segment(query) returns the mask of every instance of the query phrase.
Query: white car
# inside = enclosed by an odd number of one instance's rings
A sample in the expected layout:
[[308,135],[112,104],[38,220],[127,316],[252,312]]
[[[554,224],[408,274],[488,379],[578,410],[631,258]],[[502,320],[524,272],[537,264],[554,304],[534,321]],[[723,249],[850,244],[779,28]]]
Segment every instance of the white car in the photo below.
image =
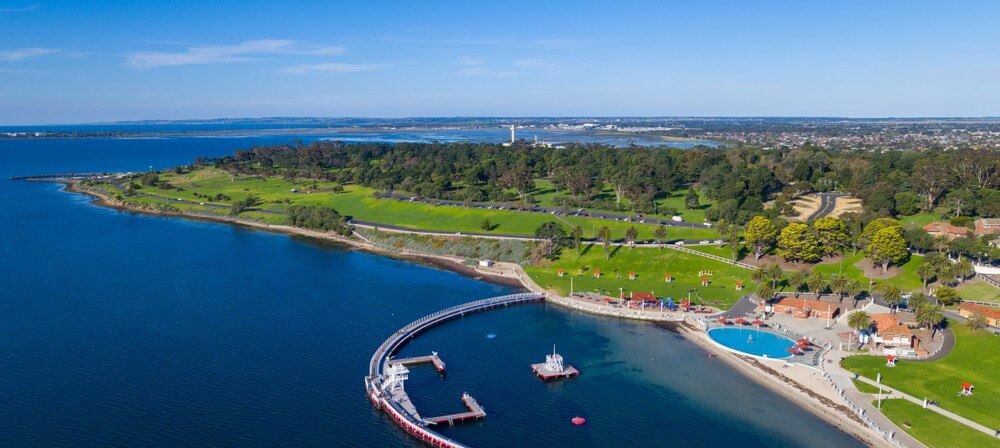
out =
[[701,244],[710,244],[710,241],[706,240],[702,240],[698,243]]
[[671,217],[671,221],[678,222],[683,222],[683,218],[680,216],[676,216],[676,215]]
[[677,246],[682,246],[684,245],[684,241],[678,241],[673,244]]

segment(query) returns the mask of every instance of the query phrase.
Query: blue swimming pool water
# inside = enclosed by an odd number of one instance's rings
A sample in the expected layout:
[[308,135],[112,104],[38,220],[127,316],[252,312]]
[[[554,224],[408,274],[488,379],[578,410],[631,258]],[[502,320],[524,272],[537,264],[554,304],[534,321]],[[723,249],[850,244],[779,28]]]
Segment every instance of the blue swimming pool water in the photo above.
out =
[[786,350],[795,345],[794,341],[786,337],[766,331],[746,328],[716,328],[708,331],[709,336],[715,341],[725,346],[748,354],[773,358],[786,358],[791,356]]

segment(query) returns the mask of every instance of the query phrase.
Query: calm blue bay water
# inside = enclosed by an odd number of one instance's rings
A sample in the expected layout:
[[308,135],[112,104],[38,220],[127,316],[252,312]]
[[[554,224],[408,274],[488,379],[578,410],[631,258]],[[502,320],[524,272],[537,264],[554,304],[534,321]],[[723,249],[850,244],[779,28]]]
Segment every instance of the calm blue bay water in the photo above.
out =
[[[58,185],[7,181],[8,176],[63,171],[136,170],[187,163],[197,155],[220,155],[238,147],[288,140],[271,137],[246,139],[100,140],[0,140],[0,447],[197,446],[259,447],[270,446],[419,446],[368,404],[362,382],[371,352],[387,335],[419,316],[456,303],[506,293],[511,290],[424,267],[290,237],[217,224],[135,215],[91,206],[85,197],[60,192]],[[484,423],[445,429],[447,435],[476,446],[674,446],[847,447],[861,444],[705,355],[699,348],[651,325],[597,318],[535,303],[472,316],[433,329],[404,349],[404,355],[439,351],[450,369],[444,380],[429,368],[415,367],[407,387],[423,414],[432,415],[461,410],[460,393],[469,390],[490,412]],[[583,373],[577,380],[545,385],[531,375],[528,364],[541,361],[552,344]],[[583,428],[568,424],[576,414],[590,420]]]

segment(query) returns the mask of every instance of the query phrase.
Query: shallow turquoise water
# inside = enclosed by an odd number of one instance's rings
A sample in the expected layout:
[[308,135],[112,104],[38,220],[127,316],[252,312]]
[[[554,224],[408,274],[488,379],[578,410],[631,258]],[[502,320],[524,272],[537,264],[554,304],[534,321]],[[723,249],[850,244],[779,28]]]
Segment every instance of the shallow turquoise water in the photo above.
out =
[[753,328],[715,328],[708,331],[709,338],[727,347],[752,355],[778,359],[787,358],[791,356],[786,350],[794,346],[796,342],[784,336],[767,331]]

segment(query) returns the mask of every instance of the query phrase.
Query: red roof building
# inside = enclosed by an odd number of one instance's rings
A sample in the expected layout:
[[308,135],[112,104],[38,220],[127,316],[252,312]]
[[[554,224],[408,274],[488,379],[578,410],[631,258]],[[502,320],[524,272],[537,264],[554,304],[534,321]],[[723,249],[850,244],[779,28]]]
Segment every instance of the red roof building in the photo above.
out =
[[[791,314],[795,317],[800,318],[817,318],[822,319],[835,318],[839,313],[839,307],[829,303],[814,299],[795,297],[780,297],[771,305],[773,313],[782,314]],[[766,305],[762,304],[759,308],[763,310]]]
[[956,226],[943,222],[932,222],[922,227],[932,236],[943,236],[949,240],[966,236],[971,230],[965,227]]
[[635,292],[631,294],[630,300],[640,302],[657,302],[659,301],[655,295],[651,292]]
[[959,307],[960,315],[967,318],[972,316],[977,313],[982,313],[986,318],[987,324],[993,326],[1000,326],[1000,308],[991,307],[987,306],[969,303],[962,303]]

